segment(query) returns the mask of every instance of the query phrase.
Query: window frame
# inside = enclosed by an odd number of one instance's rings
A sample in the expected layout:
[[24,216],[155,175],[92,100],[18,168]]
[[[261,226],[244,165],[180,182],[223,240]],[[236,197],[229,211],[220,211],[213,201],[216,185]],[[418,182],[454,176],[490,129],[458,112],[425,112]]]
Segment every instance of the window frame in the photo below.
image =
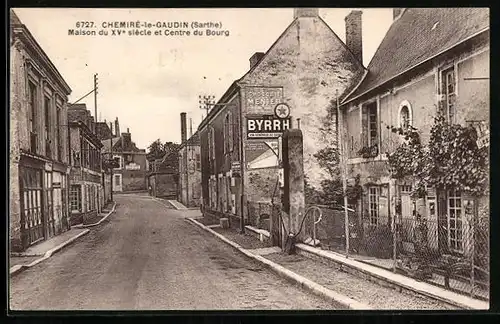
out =
[[[446,120],[450,123],[456,123],[456,115],[457,113],[456,108],[457,87],[457,72],[454,64],[452,64],[443,68],[440,73],[440,87],[441,93],[443,97],[443,103],[445,106],[445,112]],[[449,92],[449,87],[448,78],[450,75],[453,79],[452,82],[453,92]],[[450,112],[453,110],[453,113]]]
[[[398,121],[399,127],[403,128],[404,129],[409,129],[407,128],[413,126],[413,119],[412,108],[410,102],[406,100],[404,100],[400,103],[399,107],[398,116]],[[408,111],[408,118],[407,123],[408,121],[408,127],[403,127],[405,126],[401,124],[402,118],[402,116],[403,110],[405,107]]]
[[[446,199],[447,219],[448,227],[447,236],[448,246],[451,251],[456,253],[463,254],[464,252],[464,233],[465,219],[462,208],[463,206],[463,195],[460,191],[456,190],[448,190]],[[461,226],[459,228],[456,224],[460,222]],[[453,200],[453,206],[449,203]],[[452,210],[454,213],[454,217],[452,217]],[[460,206],[456,206],[458,201]],[[454,222],[454,226],[452,226],[452,221]],[[451,237],[454,232],[454,238]]]
[[[379,224],[379,211],[380,206],[379,202],[380,192],[380,187],[376,186],[369,186],[368,189],[368,201],[369,221],[370,225],[375,226]],[[376,201],[371,201],[374,197]],[[374,192],[371,191],[374,190]]]
[[[81,213],[82,209],[82,197],[81,184],[73,184],[70,186],[69,199],[69,203],[70,209],[72,213]],[[74,209],[74,204],[76,200],[76,203],[77,209]]]

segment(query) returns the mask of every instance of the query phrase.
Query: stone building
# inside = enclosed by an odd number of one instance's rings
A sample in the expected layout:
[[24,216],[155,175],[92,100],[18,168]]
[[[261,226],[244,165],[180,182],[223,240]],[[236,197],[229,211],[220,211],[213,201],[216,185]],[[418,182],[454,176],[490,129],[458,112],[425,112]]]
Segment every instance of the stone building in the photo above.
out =
[[70,129],[71,165],[69,198],[71,214],[71,225],[84,223],[85,219],[90,219],[98,215],[101,211],[105,203],[103,183],[104,177],[102,170],[101,152],[102,144],[95,132],[95,122],[85,104],[71,104],[68,109],[68,122]]
[[181,113],[181,144],[178,152],[179,160],[179,178],[178,195],[177,200],[187,207],[198,207],[201,203],[201,166],[200,143],[198,132],[192,133],[192,128],[189,139],[187,139],[187,128],[186,113]]
[[145,149],[139,149],[131,139],[131,134],[128,128],[126,132],[120,134],[120,131],[118,118],[116,118],[115,123],[114,137],[107,139],[101,141],[103,145],[103,153],[110,155],[117,161],[118,167],[113,169],[113,175],[112,184],[113,192],[147,191],[147,186],[146,182],[147,166],[146,153]]
[[[292,22],[266,53],[258,52],[251,56],[249,71],[228,88],[198,128],[201,144],[203,206],[206,215],[211,212],[238,215],[247,212],[241,206],[251,202],[279,200],[279,189],[275,190],[279,181],[279,139],[284,129],[300,127],[304,135],[304,168],[312,186],[316,187],[329,176],[319,165],[313,154],[321,149],[335,144],[336,120],[335,108],[331,105],[336,101],[336,96],[348,91],[358,84],[365,72],[362,62],[361,21],[361,12],[354,11],[346,17],[347,45],[343,43],[319,15],[318,8],[299,8],[295,10]],[[275,109],[278,103],[284,103],[289,107],[290,113],[279,118],[275,117]]]
[[[487,135],[489,126],[489,54],[489,10],[485,8],[394,8],[394,20],[367,68],[368,72],[361,83],[342,102],[343,122],[346,127],[345,142],[349,176],[360,175],[364,192],[358,206],[359,217],[366,226],[391,225],[391,217],[397,214],[395,198],[400,197],[401,215],[406,219],[411,219],[419,215],[429,221],[427,239],[431,248],[459,253],[467,253],[471,237],[464,233],[468,226],[464,201],[469,199],[466,194],[454,191],[440,192],[428,187],[426,198],[414,202],[410,197],[413,183],[412,179],[397,182],[391,178],[389,173],[386,152],[392,152],[403,140],[397,135],[392,133],[386,126],[406,127],[410,125],[418,129],[423,144],[429,141],[433,120],[440,109],[449,123],[465,125],[469,124],[483,126]],[[480,205],[489,204],[489,197],[475,201]],[[409,225],[407,231],[410,238],[414,226]]]
[[70,88],[49,58],[27,28],[11,9],[10,14],[10,148],[9,200],[10,238],[11,251],[22,251],[32,245],[69,229],[68,198],[68,178],[69,170],[68,145],[67,108],[68,95],[72,92]]

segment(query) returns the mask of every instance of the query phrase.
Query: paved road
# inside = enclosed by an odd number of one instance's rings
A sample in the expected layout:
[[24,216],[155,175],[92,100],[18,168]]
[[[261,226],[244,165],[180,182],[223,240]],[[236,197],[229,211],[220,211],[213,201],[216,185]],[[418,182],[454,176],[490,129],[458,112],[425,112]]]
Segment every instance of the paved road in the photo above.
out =
[[167,208],[162,203],[140,195],[115,196],[118,203],[117,213],[110,216],[109,221],[100,225],[78,241],[53,257],[11,279],[10,293],[11,310],[158,310],[181,309],[185,310],[232,309],[333,309],[332,305],[290,284],[232,249],[209,234],[185,221],[186,213]]

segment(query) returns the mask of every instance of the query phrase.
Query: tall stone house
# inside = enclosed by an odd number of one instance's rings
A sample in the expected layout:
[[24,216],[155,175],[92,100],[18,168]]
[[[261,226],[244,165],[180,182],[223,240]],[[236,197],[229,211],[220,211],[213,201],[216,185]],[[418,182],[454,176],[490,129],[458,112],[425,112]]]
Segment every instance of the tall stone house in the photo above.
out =
[[181,113],[181,142],[178,153],[179,159],[179,176],[178,195],[177,200],[187,207],[198,207],[201,203],[201,165],[200,140],[197,131],[193,135],[191,130],[190,138],[187,138],[187,126],[186,113]]
[[19,19],[15,12],[10,10],[10,104],[9,191],[10,247],[11,251],[22,251],[39,242],[48,239],[69,229],[68,196],[68,176],[69,175],[67,109],[68,96],[72,91],[50,59],[27,28]]
[[[353,11],[346,18],[346,46],[320,16],[318,8],[298,8],[293,11],[293,21],[266,52],[258,52],[250,57],[249,71],[233,83],[216,103],[198,128],[201,150],[203,210],[206,217],[226,215],[232,218],[246,217],[248,203],[280,201],[279,188],[275,190],[279,181],[280,165],[279,151],[281,134],[288,128],[301,128],[304,140],[304,168],[310,184],[316,187],[329,176],[319,165],[313,153],[328,146],[335,147],[336,121],[335,107],[336,97],[352,89],[359,83],[365,72],[362,62],[361,21],[361,11]],[[280,120],[275,115],[275,107],[281,103],[287,104],[291,113]]]
[[68,122],[70,130],[71,165],[69,198],[71,214],[71,225],[84,223],[86,219],[91,219],[96,217],[101,211],[105,203],[103,183],[104,177],[102,170],[101,152],[102,144],[95,132],[95,122],[85,104],[71,104],[68,109]]
[[100,141],[104,144],[102,149],[104,153],[112,157],[116,162],[118,167],[113,169],[112,188],[113,192],[122,192],[145,191],[147,190],[146,182],[147,166],[146,153],[145,149],[139,149],[131,138],[131,134],[129,130],[120,134],[118,117],[115,121],[114,137]]
[[[448,122],[487,129],[489,124],[489,54],[489,10],[485,8],[396,8],[394,12],[394,20],[368,66],[368,72],[359,85],[342,100],[342,120],[345,127],[345,153],[348,157],[348,171],[350,179],[360,174],[363,194],[358,204],[359,217],[366,227],[385,225],[391,226],[392,219],[398,212],[396,208],[396,197],[400,197],[401,217],[409,221],[402,239],[408,240],[407,249],[411,250],[411,239],[415,224],[415,215],[419,215],[428,220],[429,227],[426,238],[431,249],[445,253],[470,254],[472,236],[466,235],[469,219],[465,201],[472,202],[466,193],[453,190],[442,192],[428,187],[426,198],[413,201],[410,197],[413,180],[394,181],[389,174],[386,152],[392,152],[403,140],[386,126],[406,127],[410,125],[418,129],[422,142],[427,143],[430,137],[430,129],[439,110],[445,115]],[[489,197],[471,200],[476,205],[489,205]]]

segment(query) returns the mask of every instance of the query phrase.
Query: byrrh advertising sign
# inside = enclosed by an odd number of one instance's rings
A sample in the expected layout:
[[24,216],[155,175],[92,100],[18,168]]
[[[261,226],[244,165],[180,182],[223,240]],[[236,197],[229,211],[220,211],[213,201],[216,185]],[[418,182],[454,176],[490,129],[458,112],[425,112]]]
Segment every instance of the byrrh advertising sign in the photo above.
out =
[[247,137],[250,139],[255,139],[276,138],[280,137],[284,131],[290,128],[291,124],[291,117],[283,119],[271,115],[269,116],[247,116],[246,120],[247,122]]

